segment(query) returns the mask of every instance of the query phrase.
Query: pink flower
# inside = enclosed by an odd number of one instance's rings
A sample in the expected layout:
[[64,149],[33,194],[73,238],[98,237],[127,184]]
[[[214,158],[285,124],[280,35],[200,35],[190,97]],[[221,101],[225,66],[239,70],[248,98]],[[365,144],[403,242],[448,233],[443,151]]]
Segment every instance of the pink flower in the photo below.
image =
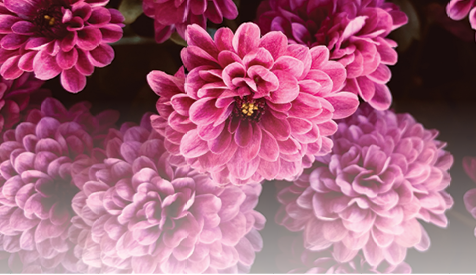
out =
[[[463,198],[465,206],[468,212],[470,212],[475,219],[476,217],[476,189],[470,189],[465,193]],[[464,157],[463,160],[463,166],[465,171],[470,178],[475,182],[476,182],[476,158],[474,157]],[[476,237],[476,227],[474,233]]]
[[472,29],[476,29],[476,9],[474,8],[476,5],[475,0],[451,0],[448,4],[446,8],[447,15],[452,19],[455,20],[460,20],[468,16],[469,13],[469,19]]
[[63,87],[70,92],[76,93],[84,89],[86,82],[86,76],[91,75],[96,67],[104,67],[112,62],[114,55],[114,50],[107,43],[115,42],[122,37],[123,18],[118,10],[104,8],[108,0],[0,0],[0,74],[7,79],[15,79],[19,77],[25,72],[34,72],[37,78],[43,80],[51,79],[60,74]]
[[264,227],[265,217],[252,209],[256,206],[262,185],[257,184],[240,187],[235,186],[219,187],[205,174],[201,174],[184,164],[183,158],[170,155],[164,147],[164,138],[150,127],[150,115],[145,115],[140,126],[124,124],[119,131],[111,129],[106,144],[107,158],[101,163],[91,166],[87,177],[79,185],[82,191],[73,198],[73,209],[79,215],[73,218],[74,227],[70,228],[70,238],[76,244],[75,255],[79,260],[68,265],[68,270],[74,272],[113,273],[226,273],[247,272],[254,261],[256,251],[260,251],[262,247],[262,239],[258,232]]
[[[72,107],[68,113],[56,99],[48,98],[41,104],[41,109],[31,111],[27,118],[15,128],[5,132],[0,147],[0,206],[2,210],[0,214],[0,244],[6,252],[11,253],[9,257],[9,265],[13,272],[64,272],[61,264],[67,253],[72,247],[72,243],[68,239],[68,229],[71,225],[71,218],[74,214],[71,204],[72,198],[79,190],[72,177],[72,165],[77,161],[94,163],[100,161],[96,157],[104,156],[103,151],[93,147],[93,139],[87,131],[90,125],[86,125],[73,121],[62,122],[55,118],[56,114],[64,120],[76,113],[75,118],[84,117],[78,111],[83,108],[82,103]],[[109,119],[96,119],[108,114],[114,114],[108,111],[96,118],[95,124],[102,125],[104,120],[108,124]]]
[[397,62],[396,43],[386,37],[389,33],[407,22],[407,17],[396,5],[379,0],[355,1],[351,0],[303,1],[291,0],[265,0],[258,9],[257,16],[258,24],[264,33],[271,31],[282,31],[289,38],[290,42],[309,46],[324,45],[330,49],[330,59],[338,61],[346,67],[347,77],[343,90],[352,92],[359,96],[373,107],[380,110],[388,109],[392,100],[391,94],[386,84],[391,79],[391,73],[387,65],[393,65]]
[[173,77],[159,71],[153,71],[148,76],[149,85],[160,97],[157,103],[157,109],[161,117],[153,116],[153,127],[164,133],[166,139],[165,146],[172,154],[184,156],[188,163],[201,172],[210,172],[213,178],[221,184],[232,183],[237,185],[278,178],[292,180],[314,161],[314,156],[328,153],[333,145],[329,137],[338,129],[333,119],[347,117],[355,111],[358,105],[358,98],[351,93],[339,91],[345,79],[345,70],[341,64],[328,60],[329,53],[326,47],[321,46],[310,49],[302,45],[288,45],[287,38],[281,32],[271,32],[261,38],[259,29],[254,23],[245,23],[240,26],[234,35],[229,28],[220,28],[213,39],[198,25],[188,26],[187,41],[189,46],[182,51],[182,59],[188,72],[187,76],[181,70]]
[[206,30],[207,19],[216,24],[220,24],[226,18],[231,20],[236,18],[238,14],[237,8],[232,0],[190,0],[186,1],[164,0],[159,1],[153,0],[143,0],[143,6],[144,14],[154,19],[155,39],[159,44],[169,39],[172,33],[176,31],[181,37],[185,38],[185,32],[188,25],[197,24]]
[[[43,81],[37,79],[30,73],[26,73],[16,80],[7,80],[1,77],[0,78],[0,133],[2,133],[6,130],[10,129],[18,123],[28,108],[31,108],[30,104],[34,104],[38,100],[35,98],[41,98],[43,99],[51,93],[45,89],[40,89],[40,87],[43,83]],[[35,100],[30,100],[32,98]]]
[[377,111],[366,104],[351,117],[339,123],[339,129],[333,137],[334,145],[332,153],[324,157],[318,157],[312,169],[307,170],[299,179],[279,193],[278,200],[283,204],[277,216],[277,221],[292,231],[304,231],[305,248],[316,251],[332,247],[334,258],[339,262],[351,261],[362,249],[365,260],[373,267],[385,260],[392,265],[398,265],[405,259],[407,248],[414,247],[419,250],[426,250],[429,246],[429,237],[418,221],[418,218],[444,228],[449,224],[444,212],[453,205],[453,199],[444,189],[451,183],[448,171],[454,161],[452,155],[443,150],[446,144],[435,139],[438,133],[436,130],[426,130],[408,114],[395,114],[390,111]]

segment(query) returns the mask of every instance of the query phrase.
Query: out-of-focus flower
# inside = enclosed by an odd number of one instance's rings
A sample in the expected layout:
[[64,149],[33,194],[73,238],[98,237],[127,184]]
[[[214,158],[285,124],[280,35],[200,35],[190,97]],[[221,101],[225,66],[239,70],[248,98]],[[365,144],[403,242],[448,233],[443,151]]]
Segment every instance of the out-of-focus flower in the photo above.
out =
[[472,29],[476,29],[476,10],[475,8],[476,4],[474,0],[451,0],[446,7],[446,10],[447,14],[451,19],[456,20],[461,20],[469,15],[469,19]]
[[122,36],[123,17],[117,10],[104,8],[108,0],[0,0],[0,74],[6,79],[15,79],[19,77],[25,72],[34,72],[36,78],[43,80],[52,79],[61,73],[61,83],[66,90],[75,93],[80,91],[86,86],[86,76],[91,75],[96,67],[103,67],[111,63],[114,57],[114,50],[106,43],[117,42]]
[[392,265],[398,265],[405,259],[407,248],[414,247],[419,250],[426,250],[429,246],[429,237],[418,221],[418,218],[445,228],[448,222],[444,212],[453,205],[453,199],[445,190],[451,180],[448,171],[454,161],[452,155],[443,150],[446,144],[435,139],[439,131],[425,129],[408,114],[396,114],[390,111],[376,111],[366,104],[353,116],[339,123],[339,129],[333,137],[334,145],[332,153],[324,157],[318,157],[312,169],[308,169],[296,182],[280,191],[278,198],[283,205],[276,216],[277,221],[292,231],[304,230],[305,247],[316,252],[333,246],[333,257],[339,262],[349,262],[362,249],[365,260],[373,267],[385,260]]
[[[0,243],[3,250],[11,254],[9,258],[9,264],[12,272],[60,272],[64,270],[61,265],[67,252],[72,246],[68,239],[68,229],[71,225],[71,218],[74,214],[71,204],[72,198],[80,190],[74,185],[72,166],[75,161],[94,163],[101,161],[105,154],[102,150],[93,148],[93,140],[90,129],[91,124],[81,124],[80,122],[68,121],[68,117],[80,118],[82,112],[89,111],[80,104],[73,106],[68,112],[56,99],[48,98],[41,104],[41,109],[31,111],[24,122],[22,122],[14,129],[7,130],[3,136],[3,141],[0,145],[0,206],[2,210],[0,214]],[[95,125],[110,125],[110,121],[117,119],[118,115],[107,111],[96,117]],[[63,121],[56,119],[59,115]],[[113,118],[105,118],[109,114]]]
[[164,148],[164,137],[150,127],[150,114],[144,116],[140,126],[124,124],[119,131],[111,129],[106,144],[107,158],[101,163],[91,166],[88,178],[83,180],[79,185],[82,190],[73,198],[73,209],[78,215],[72,219],[74,225],[70,230],[70,238],[77,244],[74,256],[80,260],[69,264],[68,269],[73,272],[182,273],[226,273],[247,272],[254,261],[256,251],[260,251],[262,247],[262,240],[258,231],[264,227],[265,217],[253,209],[257,204],[261,188],[261,184],[252,184],[241,187],[233,186],[219,187],[205,174],[201,174],[184,164],[184,158],[172,155]]
[[30,100],[30,98],[45,97],[51,93],[45,89],[40,89],[40,87],[43,83],[43,81],[37,79],[30,73],[26,73],[16,80],[7,80],[1,77],[0,78],[0,133],[2,133],[6,130],[10,129],[20,121],[23,113],[25,113],[28,108],[31,108],[30,104],[35,104],[37,100]]
[[220,28],[213,39],[198,25],[188,26],[187,41],[189,46],[182,51],[182,61],[189,72],[186,76],[181,69],[174,77],[159,71],[153,71],[148,76],[149,85],[160,97],[157,103],[157,109],[161,117],[153,116],[153,127],[164,133],[166,139],[165,146],[172,154],[184,156],[189,164],[201,172],[210,172],[213,178],[221,184],[232,183],[237,185],[277,178],[292,180],[314,161],[314,156],[328,153],[333,145],[329,137],[338,129],[334,119],[346,117],[354,113],[358,105],[358,97],[351,93],[340,91],[346,76],[344,67],[340,63],[328,60],[330,51],[324,46],[309,48],[302,45],[289,45],[286,37],[281,32],[271,32],[261,38],[258,26],[252,23],[245,23],[240,26],[234,35],[229,28]]
[[207,19],[216,24],[222,23],[223,18],[230,19],[234,19],[238,16],[238,11],[236,6],[232,0],[192,0],[186,1],[164,0],[159,1],[153,0],[143,0],[143,6],[144,14],[154,19],[155,39],[159,44],[169,39],[172,33],[176,31],[184,39],[187,25],[197,24],[206,30]]
[[[465,193],[463,198],[465,206],[468,212],[470,212],[475,219],[476,217],[476,189],[470,189]],[[476,182],[476,157],[464,157],[463,160],[463,166],[465,171],[470,178],[475,182]],[[476,237],[476,227],[474,233]]]
[[257,13],[257,22],[264,33],[271,31],[283,31],[291,42],[308,46],[325,45],[330,49],[330,59],[338,61],[346,67],[347,73],[347,79],[343,90],[352,92],[359,96],[373,107],[380,110],[388,109],[392,100],[391,94],[386,84],[391,79],[391,73],[387,65],[393,65],[397,62],[396,43],[385,37],[393,30],[401,26],[407,22],[407,17],[396,5],[380,0],[338,0],[316,1],[278,0],[267,0],[261,3]]

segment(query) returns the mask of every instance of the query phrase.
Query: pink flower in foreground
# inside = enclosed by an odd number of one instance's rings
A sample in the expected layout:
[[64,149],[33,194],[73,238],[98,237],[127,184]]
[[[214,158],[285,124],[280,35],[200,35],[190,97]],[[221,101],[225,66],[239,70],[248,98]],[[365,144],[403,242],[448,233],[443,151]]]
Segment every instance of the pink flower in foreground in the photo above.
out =
[[[74,185],[72,168],[73,163],[77,161],[94,163],[100,161],[94,156],[104,156],[101,150],[93,148],[93,139],[86,129],[90,126],[72,121],[61,122],[54,117],[59,116],[64,120],[82,108],[81,104],[72,107],[69,112],[56,99],[48,98],[42,104],[40,110],[32,110],[24,122],[20,123],[16,128],[5,132],[0,147],[0,204],[2,210],[0,214],[0,246],[5,251],[12,254],[9,257],[9,267],[13,272],[40,273],[64,272],[62,264],[68,250],[72,249],[72,243],[68,239],[68,229],[71,225],[71,218],[74,214],[71,204],[72,198],[80,190]],[[108,111],[97,117],[96,124],[101,125],[105,120],[108,124],[110,119],[98,119],[106,114],[113,114]],[[76,118],[82,116],[78,114]]]
[[358,98],[351,93],[339,91],[345,79],[345,70],[341,64],[328,60],[329,53],[326,47],[321,46],[310,49],[302,45],[289,45],[286,37],[281,32],[271,32],[261,38],[259,29],[254,23],[245,23],[240,26],[234,35],[229,28],[220,28],[213,39],[198,25],[189,26],[187,36],[188,47],[182,50],[182,59],[189,74],[179,71],[174,77],[159,71],[153,71],[147,76],[150,87],[161,97],[157,103],[157,109],[161,117],[153,116],[153,127],[164,133],[166,140],[165,146],[172,154],[184,156],[189,164],[201,172],[209,172],[218,183],[225,184],[230,182],[237,185],[277,178],[292,180],[314,161],[314,156],[328,153],[333,145],[329,137],[338,129],[334,119],[350,116],[358,107]]
[[238,14],[237,8],[232,0],[190,0],[186,1],[164,0],[159,1],[153,0],[143,0],[143,6],[144,14],[154,19],[155,39],[159,44],[169,39],[172,33],[177,31],[180,36],[185,38],[186,29],[188,25],[197,24],[206,30],[207,19],[216,24],[220,24],[226,18],[231,20],[236,18]]
[[460,20],[468,16],[469,13],[469,19],[472,29],[476,29],[476,4],[475,0],[451,0],[446,7],[446,10],[447,14],[451,19],[456,20]]
[[[466,192],[463,197],[465,206],[468,212],[470,212],[475,219],[476,217],[476,187],[475,189],[471,189]],[[465,171],[470,178],[475,182],[476,182],[476,158],[474,157],[464,157],[463,160],[463,166]],[[476,237],[476,227],[474,233]]]
[[264,0],[258,9],[257,16],[257,22],[264,33],[271,31],[282,31],[292,43],[303,44],[308,46],[325,45],[330,49],[330,59],[338,61],[346,67],[347,73],[347,78],[344,89],[358,95],[373,107],[380,110],[388,109],[392,100],[391,94],[386,84],[391,79],[391,73],[387,65],[393,65],[397,62],[396,43],[385,37],[393,30],[405,24],[408,20],[406,16],[396,5],[379,0],[338,0],[316,1],[278,0]]
[[444,212],[453,205],[453,198],[444,190],[450,183],[449,169],[454,161],[452,155],[443,150],[446,144],[435,139],[438,133],[436,130],[426,130],[408,114],[395,114],[390,111],[377,111],[366,104],[351,117],[339,123],[339,129],[333,137],[334,145],[333,152],[325,157],[318,157],[312,169],[307,170],[299,179],[279,193],[278,198],[283,205],[277,214],[277,221],[292,231],[304,230],[305,248],[316,251],[332,247],[334,258],[339,262],[349,262],[362,249],[365,260],[373,267],[385,260],[392,265],[398,265],[405,259],[407,248],[414,247],[419,250],[426,250],[429,246],[429,237],[418,221],[418,218],[444,228],[449,224]]
[[28,108],[31,108],[30,103],[36,103],[35,100],[30,100],[30,98],[45,97],[51,93],[44,89],[40,89],[40,87],[43,83],[43,81],[37,79],[30,73],[26,73],[16,80],[7,80],[1,77],[0,78],[0,134],[6,130],[10,129],[20,121],[22,116]]
[[77,244],[74,255],[80,259],[67,267],[72,272],[114,273],[119,272],[132,273],[226,273],[247,272],[254,261],[256,251],[260,251],[262,247],[262,239],[258,232],[264,227],[265,217],[253,209],[257,204],[261,188],[260,184],[241,186],[218,187],[206,174],[201,174],[184,164],[183,158],[174,156],[167,152],[164,146],[164,138],[150,127],[150,114],[144,117],[140,126],[124,124],[119,131],[111,130],[106,143],[107,158],[101,163],[91,166],[88,178],[83,180],[79,185],[82,190],[73,198],[73,208],[78,216],[73,218],[74,227],[70,228],[70,238]]
[[108,0],[0,0],[0,74],[7,79],[15,79],[19,77],[25,72],[34,72],[37,78],[43,80],[52,79],[61,73],[61,84],[67,91],[75,93],[81,91],[86,86],[86,76],[91,75],[96,67],[103,67],[111,63],[114,57],[114,51],[107,43],[117,42],[122,36],[123,17],[118,10],[104,8]]

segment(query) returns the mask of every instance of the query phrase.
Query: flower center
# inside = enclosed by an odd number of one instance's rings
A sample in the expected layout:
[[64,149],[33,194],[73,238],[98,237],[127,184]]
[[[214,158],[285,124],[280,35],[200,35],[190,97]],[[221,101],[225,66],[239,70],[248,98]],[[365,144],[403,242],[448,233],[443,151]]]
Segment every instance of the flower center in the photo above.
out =
[[42,8],[37,11],[37,14],[33,21],[37,29],[37,35],[44,36],[50,38],[60,38],[64,37],[67,33],[66,26],[62,22],[63,12],[62,14],[61,6],[51,6],[47,8]]
[[238,97],[235,98],[235,107],[233,113],[235,116],[239,117],[243,120],[248,120],[252,121],[259,122],[261,118],[265,111],[264,108],[265,102],[263,98],[257,99],[249,99],[246,95],[242,98]]

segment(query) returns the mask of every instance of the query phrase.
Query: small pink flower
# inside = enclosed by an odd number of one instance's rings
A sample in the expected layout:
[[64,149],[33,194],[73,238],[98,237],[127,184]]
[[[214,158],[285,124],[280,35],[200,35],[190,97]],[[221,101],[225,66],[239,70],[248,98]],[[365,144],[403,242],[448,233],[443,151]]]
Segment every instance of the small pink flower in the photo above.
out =
[[446,8],[447,13],[450,18],[454,20],[460,20],[468,16],[469,13],[469,19],[472,29],[476,29],[476,10],[475,8],[476,4],[475,0],[451,0],[448,4]]
[[207,175],[199,173],[183,163],[183,158],[174,156],[167,152],[164,146],[164,138],[150,127],[150,114],[145,116],[140,126],[124,124],[119,131],[111,129],[105,145],[107,156],[103,162],[90,167],[88,177],[77,183],[81,190],[73,199],[73,208],[78,216],[73,218],[73,225],[69,233],[71,240],[77,245],[71,258],[78,257],[78,261],[68,261],[67,269],[72,272],[93,273],[236,273],[248,272],[254,260],[256,252],[262,249],[262,240],[258,231],[264,227],[265,217],[253,209],[257,203],[261,188],[261,184],[252,184],[241,187],[233,186],[219,187]]
[[111,63],[115,54],[112,47],[107,44],[118,41],[122,36],[123,17],[118,10],[104,8],[109,0],[0,0],[0,74],[7,79],[15,79],[19,77],[25,72],[34,72],[37,78],[43,80],[51,79],[60,74],[63,87],[70,92],[76,93],[84,89],[86,82],[86,77],[92,74],[95,67],[103,67]]
[[328,137],[338,129],[334,119],[350,116],[358,107],[358,99],[354,94],[340,91],[345,79],[345,68],[337,62],[329,61],[329,52],[325,46],[310,48],[302,45],[289,45],[286,37],[281,32],[271,32],[261,38],[259,28],[254,23],[245,23],[240,26],[234,35],[229,28],[220,28],[213,39],[198,25],[188,26],[187,41],[189,46],[182,51],[182,61],[189,72],[186,76],[182,70],[172,77],[160,71],[153,71],[148,76],[149,85],[160,97],[156,107],[161,116],[152,116],[153,127],[165,135],[165,146],[172,154],[183,155],[190,165],[202,172],[209,172],[216,181],[222,184],[232,183],[237,185],[278,178],[292,180],[314,161],[314,156],[328,153],[333,145]]
[[365,104],[353,116],[339,123],[339,129],[333,137],[334,145],[332,153],[324,157],[318,157],[312,169],[307,170],[299,179],[279,193],[278,199],[283,205],[277,214],[277,221],[292,231],[304,231],[305,248],[316,251],[332,247],[334,258],[339,262],[351,261],[362,249],[365,260],[373,267],[385,260],[392,265],[398,265],[405,259],[407,248],[414,247],[419,250],[426,250],[429,246],[429,237],[418,221],[418,218],[444,228],[449,224],[444,212],[453,205],[453,199],[445,190],[451,179],[448,171],[454,161],[452,155],[442,149],[447,145],[435,139],[438,133],[436,130],[426,130],[408,114],[396,114],[390,111],[378,111]]
[[172,33],[177,31],[180,36],[185,38],[185,32],[188,25],[197,24],[205,29],[207,25],[207,19],[216,24],[220,24],[226,18],[231,20],[236,18],[238,14],[237,8],[232,0],[191,0],[187,1],[163,0],[159,1],[153,0],[143,0],[143,10],[146,15],[154,19],[155,39],[159,44],[169,39]]
[[396,5],[379,0],[359,1],[349,0],[306,1],[290,0],[265,0],[258,9],[257,22],[264,33],[271,31],[282,31],[289,38],[290,42],[309,46],[324,45],[330,49],[330,59],[338,61],[346,67],[347,73],[347,79],[343,90],[352,92],[359,96],[373,107],[380,110],[388,109],[392,100],[391,94],[386,84],[391,79],[391,73],[387,65],[393,65],[397,62],[396,43],[386,37],[389,33],[407,22],[407,17]]
[[[476,187],[475,189],[471,189],[466,192],[463,197],[465,206],[468,212],[470,212],[475,219],[476,217]],[[466,173],[475,183],[476,181],[476,157],[464,157],[463,160],[463,166]],[[474,233],[476,237],[476,227]]]
[[[3,141],[0,145],[0,206],[2,210],[0,214],[0,245],[9,254],[9,267],[14,272],[64,272],[62,263],[73,244],[68,239],[68,229],[71,225],[71,218],[74,214],[71,204],[72,198],[80,190],[74,183],[72,166],[77,162],[97,163],[105,156],[103,150],[94,148],[91,134],[98,131],[91,131],[90,124],[83,124],[77,119],[83,117],[84,112],[89,112],[81,103],[74,106],[68,111],[56,99],[48,98],[42,102],[41,110],[32,110],[24,121],[14,129],[7,130],[3,136]],[[104,119],[107,114],[112,115],[112,120],[117,119],[117,115],[108,111],[96,117],[93,124],[100,125],[109,124],[110,118]],[[60,116],[62,121],[54,118]]]

